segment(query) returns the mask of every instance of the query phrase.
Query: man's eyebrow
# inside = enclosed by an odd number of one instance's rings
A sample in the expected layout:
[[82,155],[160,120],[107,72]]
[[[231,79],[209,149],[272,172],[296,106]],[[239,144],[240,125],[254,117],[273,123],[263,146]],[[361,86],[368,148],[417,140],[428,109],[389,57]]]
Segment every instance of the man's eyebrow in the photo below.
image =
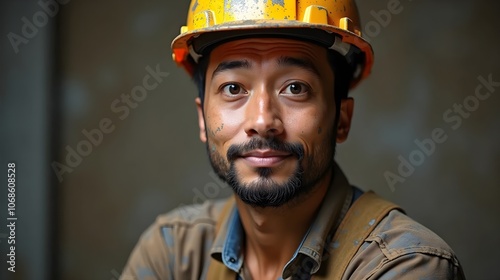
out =
[[294,57],[285,56],[281,56],[278,60],[277,62],[279,66],[293,66],[301,68],[311,72],[319,77],[320,75],[319,71],[311,61],[306,59]]
[[234,60],[230,61],[225,61],[221,62],[213,72],[212,75],[212,79],[217,75],[222,72],[229,70],[241,68],[249,69],[250,67],[250,63],[246,60]]

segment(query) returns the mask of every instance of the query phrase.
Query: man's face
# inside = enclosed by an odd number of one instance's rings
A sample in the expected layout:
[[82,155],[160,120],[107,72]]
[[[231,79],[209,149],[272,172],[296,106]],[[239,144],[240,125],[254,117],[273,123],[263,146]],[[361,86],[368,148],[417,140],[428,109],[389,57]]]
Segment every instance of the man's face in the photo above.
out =
[[311,191],[319,183],[327,178],[332,166],[335,147],[335,143],[345,140],[349,127],[352,110],[352,99],[342,101],[338,130],[335,125],[334,74],[328,62],[326,49],[310,43],[286,39],[251,38],[224,43],[214,49],[211,53],[206,75],[204,105],[197,99],[201,141],[206,142],[211,163],[217,174],[230,185],[241,199],[250,205],[263,207],[270,206],[276,207],[292,201]]

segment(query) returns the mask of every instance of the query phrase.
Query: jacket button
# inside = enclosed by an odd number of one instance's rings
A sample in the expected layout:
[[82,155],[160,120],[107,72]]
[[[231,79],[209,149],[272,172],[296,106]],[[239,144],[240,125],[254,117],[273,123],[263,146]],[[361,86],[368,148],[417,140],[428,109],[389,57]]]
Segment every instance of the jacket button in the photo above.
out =
[[231,257],[229,261],[232,263],[235,263],[236,261],[236,259],[232,257]]

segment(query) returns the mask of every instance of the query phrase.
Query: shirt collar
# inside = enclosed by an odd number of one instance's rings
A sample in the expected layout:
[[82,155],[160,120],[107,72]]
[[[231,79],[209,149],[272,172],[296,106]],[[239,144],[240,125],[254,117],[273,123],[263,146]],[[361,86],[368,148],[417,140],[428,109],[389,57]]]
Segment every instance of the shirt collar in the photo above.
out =
[[[345,176],[336,163],[334,167],[333,179],[317,214],[307,233],[291,259],[284,267],[282,277],[285,279],[293,275],[305,273],[309,275],[317,272],[320,267],[323,254],[332,236],[349,207],[352,200],[352,190]],[[235,206],[234,199],[231,199],[231,211],[220,221],[221,225],[214,241],[211,251],[211,256],[215,259],[222,262],[230,269],[238,273],[240,272],[243,262],[243,257],[241,249],[244,241],[244,233],[237,208]]]

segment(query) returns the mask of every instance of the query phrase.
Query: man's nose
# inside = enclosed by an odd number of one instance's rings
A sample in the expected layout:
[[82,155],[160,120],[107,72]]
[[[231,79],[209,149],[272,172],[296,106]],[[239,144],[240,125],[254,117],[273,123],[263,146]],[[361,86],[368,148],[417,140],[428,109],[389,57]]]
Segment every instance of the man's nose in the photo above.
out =
[[279,105],[278,97],[266,90],[260,90],[255,92],[250,97],[247,104],[246,113],[246,120],[244,129],[248,136],[254,136],[258,135],[264,138],[275,136],[283,133],[283,123],[281,119],[281,109]]

